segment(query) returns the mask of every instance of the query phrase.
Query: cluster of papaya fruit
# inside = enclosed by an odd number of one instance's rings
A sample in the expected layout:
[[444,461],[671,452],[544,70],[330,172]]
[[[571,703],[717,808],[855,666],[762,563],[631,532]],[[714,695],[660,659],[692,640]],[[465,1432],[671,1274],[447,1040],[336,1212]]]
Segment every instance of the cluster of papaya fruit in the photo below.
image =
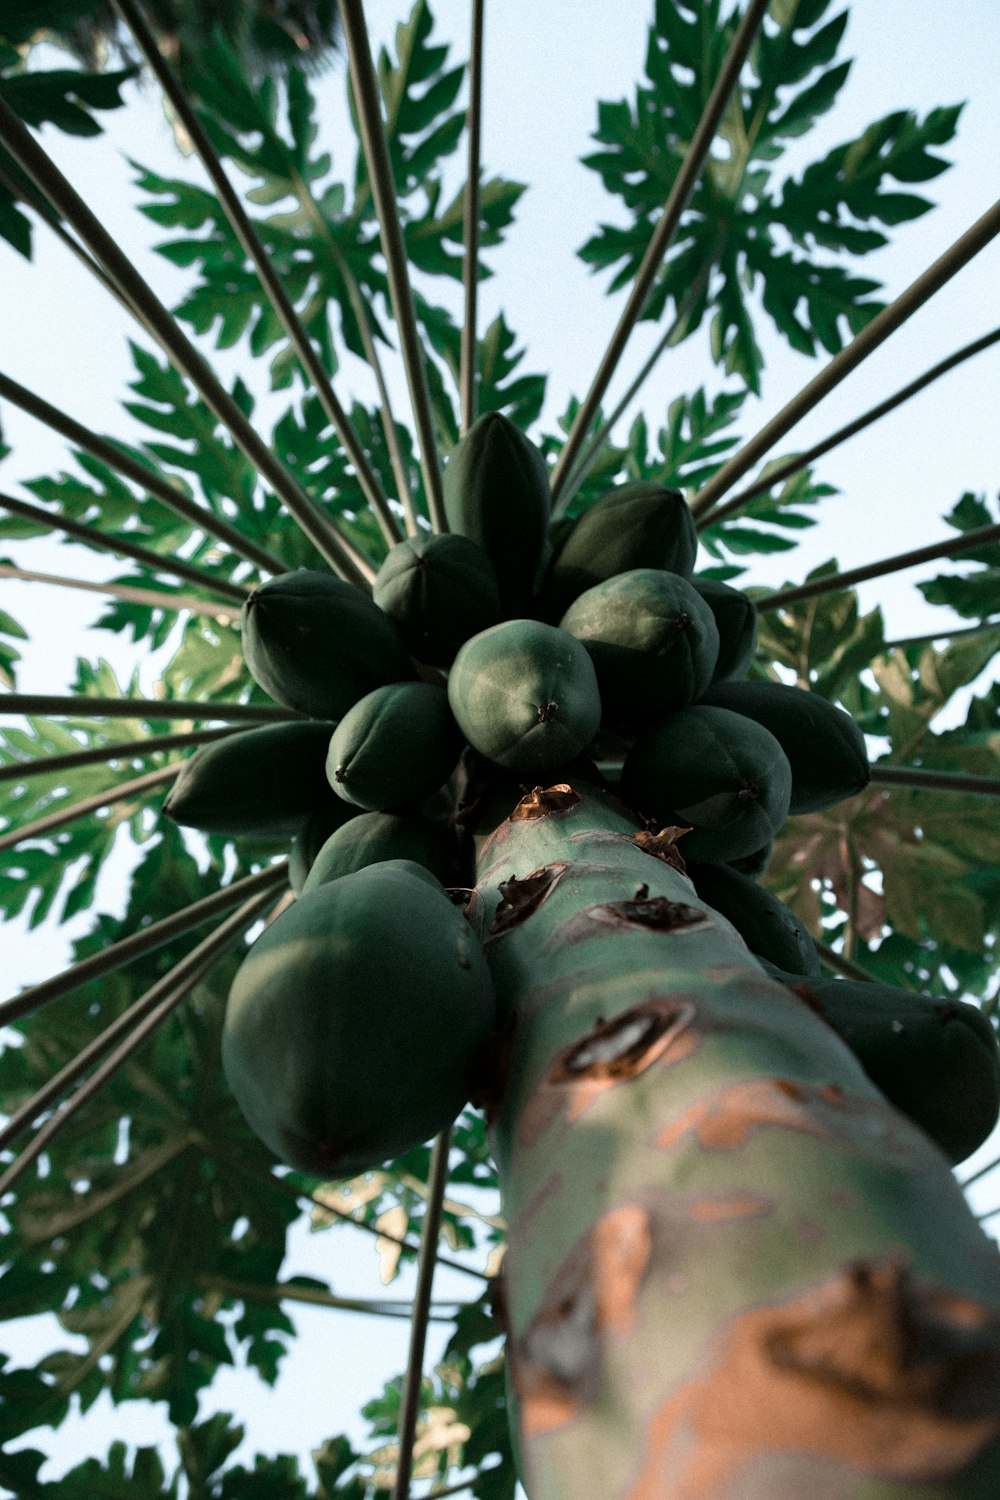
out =
[[[242,647],[251,676],[276,702],[305,718],[236,734],[197,750],[178,778],[164,808],[177,821],[213,833],[293,837],[290,879],[299,899],[253,945],[233,988],[223,1037],[226,1073],[250,1123],[283,1160],[306,1171],[350,1175],[420,1143],[447,1123],[468,1096],[495,1023],[496,1005],[483,953],[446,889],[472,882],[471,844],[461,810],[459,762],[471,754],[505,788],[562,779],[601,750],[601,772],[642,822],[685,829],[682,850],[698,894],[737,927],[752,952],[789,984],[808,982],[826,1015],[863,1057],[861,1006],[843,982],[821,981],[814,945],[791,911],[756,882],[786,815],[819,810],[862,790],[870,777],[864,738],[848,715],[815,693],[747,676],[756,649],[757,613],[745,593],[693,573],[698,543],[691,513],[680,492],[644,482],[618,487],[575,518],[552,521],[547,469],[541,453],[507,418],[494,412],[481,418],[452,452],[443,477],[447,534],[420,533],[391,547],[368,595],[328,574],[305,570],[273,577],[250,594],[243,613]],[[923,1123],[954,1158],[966,1154],[988,1111],[985,1103],[972,1129],[944,1126],[923,1101]],[[991,1067],[990,1129],[996,1106],[996,1055],[962,1009]]]

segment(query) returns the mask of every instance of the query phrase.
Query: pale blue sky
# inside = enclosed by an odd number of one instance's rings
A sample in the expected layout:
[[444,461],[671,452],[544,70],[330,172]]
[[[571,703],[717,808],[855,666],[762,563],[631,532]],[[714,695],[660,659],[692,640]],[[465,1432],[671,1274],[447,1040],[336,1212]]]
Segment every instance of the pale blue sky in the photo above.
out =
[[[641,69],[648,4],[487,2],[484,166],[531,183],[505,249],[491,258],[498,274],[482,291],[483,322],[502,307],[528,349],[526,367],[551,370],[549,415],[561,410],[570,388],[581,395],[616,320],[617,307],[573,254],[599,217],[619,218],[594,176],[577,163],[595,123],[594,99],[629,95]],[[896,294],[992,203],[1000,183],[1000,142],[995,109],[1000,13],[993,0],[963,0],[945,8],[928,0],[865,0],[853,9],[846,50],[858,59],[836,111],[801,145],[801,162],[848,138],[893,107],[928,108],[969,99],[951,155],[957,166],[927,187],[942,209],[901,230],[897,242],[865,263]],[[755,563],[750,580],[777,584],[835,553],[845,567],[943,536],[942,516],[965,489],[996,495],[998,469],[996,398],[999,352],[994,348],[825,460],[821,473],[844,491],[792,561]],[[5,290],[0,320],[3,369],[100,430],[128,432],[117,404],[130,372],[122,313],[41,228],[33,266],[0,245]],[[273,1394],[252,1377],[227,1372],[207,1395],[202,1414],[235,1407],[248,1424],[247,1452],[307,1449],[354,1422],[357,1405],[403,1365],[405,1327],[328,1312],[293,1311],[304,1335]],[[789,437],[787,448],[815,441],[1000,320],[1000,246],[988,249]],[[179,164],[154,89],[148,85],[124,113],[108,115],[105,140],[83,143],[45,131],[46,144],[168,302],[179,295],[184,279],[146,249],[157,233],[136,211],[125,154],[175,176],[187,170]],[[80,632],[98,612],[92,599],[3,582],[4,606],[39,632],[20,678],[25,691],[61,691],[75,655],[91,649],[129,661],[106,637],[87,644]],[[149,1443],[163,1431],[158,1412],[138,1402],[110,1411],[100,1402],[88,1417],[27,1441],[57,1454],[52,1473],[105,1448],[113,1437]],[[297,1235],[285,1271],[323,1275],[341,1292],[379,1292],[367,1240]],[[9,408],[0,413],[13,454],[0,468],[0,485],[55,470],[66,462],[62,442]],[[676,395],[704,382],[718,386],[701,336],[663,362],[640,404],[654,421]],[[941,615],[924,604],[912,581],[923,573],[863,588],[864,607],[883,601],[892,634],[937,627]],[[25,943],[16,936],[4,956],[7,978],[26,983],[64,963],[62,935],[35,934]],[[769,340],[761,422],[778,410],[815,367]],[[342,66],[336,62],[323,79],[324,131],[337,159],[354,149],[344,135]],[[76,554],[22,547],[23,565],[84,571]],[[438,5],[460,54],[465,52],[466,5]],[[621,390],[656,337],[643,327],[622,364]],[[367,6],[373,34],[380,39],[401,10],[380,0]],[[105,907],[114,906],[121,873],[112,869],[100,888]],[[115,564],[88,562],[89,577],[113,577]],[[247,363],[237,350],[219,362],[227,373]],[[337,390],[344,397],[363,375],[352,368]],[[456,1277],[442,1287],[450,1296],[469,1294]]]

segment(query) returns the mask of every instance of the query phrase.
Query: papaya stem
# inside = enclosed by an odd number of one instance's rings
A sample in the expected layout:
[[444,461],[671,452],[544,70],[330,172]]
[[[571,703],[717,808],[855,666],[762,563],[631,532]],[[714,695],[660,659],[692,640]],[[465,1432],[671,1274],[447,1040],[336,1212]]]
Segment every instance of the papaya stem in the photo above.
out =
[[0,140],[23,171],[29,175],[123,292],[130,306],[140,311],[142,323],[155,338],[173,365],[188,379],[258,473],[267,481],[329,566],[341,576],[365,589],[374,575],[370,563],[298,483],[259,435],[205,360],[135,268],[129,258],[80,197],[8,104],[0,97]]
[[360,441],[332,387],[332,383],[275,270],[274,266],[202,125],[134,0],[113,0],[116,7],[131,32],[188,135],[210,179],[236,238],[257,272],[257,276],[275,314],[279,318],[322,405],[355,468],[359,483],[390,547],[401,538],[398,527]]
[[755,599],[757,611],[771,611],[819,595],[851,587],[860,582],[887,575],[926,562],[971,551],[1000,539],[1000,524],[993,524],[968,530],[955,537],[883,559],[876,563],[865,565],[812,579],[802,584]]
[[240,608],[232,604],[199,599],[189,595],[164,593],[127,584],[109,582],[105,583],[27,570],[6,564],[0,564],[0,576],[24,582],[41,582],[81,591],[87,591],[172,612],[188,611],[194,614],[211,616],[232,623],[240,618]]
[[899,296],[878,314],[769,422],[710,479],[692,504],[694,515],[708,523],[715,519],[714,510],[720,498],[801,419],[976,255],[1000,232],[1000,204],[999,200],[984,214]]
[[75,695],[26,694],[9,692],[0,695],[0,715],[53,715],[75,718],[121,718],[154,720],[221,720],[231,723],[267,723],[307,719],[306,715],[270,704],[226,703],[172,699],[121,698]]
[[409,278],[407,257],[395,195],[395,186],[382,117],[378,87],[371,57],[368,33],[361,0],[338,0],[356,105],[361,140],[380,229],[393,312],[399,331],[401,348],[420,449],[420,459],[431,522],[436,531],[447,531],[429,390]]
[[7,1025],[94,980],[116,971],[135,959],[151,952],[236,905],[241,899],[265,890],[269,892],[285,884],[287,877],[287,860],[243,878],[112,944],[78,961],[64,970],[0,1004],[0,1026]]
[[742,508],[757,496],[808,466],[843,442],[867,428],[961,363],[1000,341],[1000,327],[959,349],[889,397],[804,452],[791,456],[758,478],[699,522],[699,529],[716,522]]
[[877,763],[872,767],[870,781],[873,786],[904,786],[991,797],[1000,797],[1000,778],[987,776]]
[[116,785],[16,828],[10,829],[0,834],[0,851],[15,847],[25,841],[43,836],[108,806],[135,797],[176,778],[183,768],[184,762],[178,761]]
[[768,6],[768,0],[752,0],[736,32],[692,138],[638,271],[621,317],[590,388],[575,417],[552,474],[553,500],[559,499],[587,433],[633,329],[642,312],[710,148],[718,126]]
[[417,1281],[411,1325],[408,1361],[404,1380],[399,1428],[399,1450],[393,1500],[409,1500],[413,1453],[433,1278],[436,1264],[443,1201],[448,1175],[451,1129],[450,1125],[435,1138],[431,1154],[427,1203],[421,1233]]
[[461,336],[460,371],[461,435],[465,435],[477,417],[477,307],[481,165],[481,144],[484,0],[472,0],[470,63],[470,97],[468,115],[468,158],[464,212],[464,259],[463,263],[464,317]]
[[101,1065],[36,1133],[31,1142],[0,1177],[0,1197],[9,1190],[68,1122],[131,1057],[171,1014],[195,985],[208,973],[221,955],[237,941],[275,898],[271,891],[253,896],[108,1026],[17,1110],[0,1130],[0,1149],[21,1134],[39,1114],[58,1098],[96,1061]]
[[61,435],[69,442],[131,481],[201,531],[224,543],[238,556],[250,562],[270,576],[289,571],[284,563],[224,521],[215,517],[207,508],[190,499],[171,483],[148,461],[139,461],[108,440],[99,436],[8,376],[0,373],[0,399],[6,399]]
[[72,520],[6,494],[0,494],[0,506],[15,514],[82,541],[90,547],[132,559],[154,571],[183,579],[242,605],[248,589],[212,575],[179,559],[165,557],[148,548],[116,536],[107,535],[93,527]]

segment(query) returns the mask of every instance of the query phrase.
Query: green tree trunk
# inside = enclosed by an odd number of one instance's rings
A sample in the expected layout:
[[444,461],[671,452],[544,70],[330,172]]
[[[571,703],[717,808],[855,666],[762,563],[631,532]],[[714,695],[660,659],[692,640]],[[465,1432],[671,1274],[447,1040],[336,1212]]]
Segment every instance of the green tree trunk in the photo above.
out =
[[505,1024],[491,1132],[510,1232],[503,1279],[510,1383],[524,1484],[531,1500],[797,1500],[820,1495],[825,1500],[995,1500],[1000,1490],[1000,1257],[971,1215],[943,1155],[922,1132],[889,1107],[846,1046],[802,997],[766,976],[731,926],[699,901],[688,878],[671,864],[669,838],[652,843],[607,795],[567,789],[528,796],[481,848],[473,910],[501,995]]

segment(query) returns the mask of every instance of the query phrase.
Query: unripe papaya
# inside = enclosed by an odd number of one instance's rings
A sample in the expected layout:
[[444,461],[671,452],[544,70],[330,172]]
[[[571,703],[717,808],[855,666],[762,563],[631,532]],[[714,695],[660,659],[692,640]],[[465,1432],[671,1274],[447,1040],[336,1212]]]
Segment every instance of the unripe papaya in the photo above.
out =
[[[936,999],[880,983],[808,978],[805,993],[817,1001],[827,1020],[854,1052],[869,1077],[891,1103],[927,1133],[955,1166],[983,1144],[994,1128],[1000,1112],[1000,1052],[992,1022],[973,1005],[953,1000]],[[804,982],[798,976],[771,967],[770,972],[794,988]]]
[[454,533],[426,533],[403,540],[390,549],[374,581],[373,600],[393,622],[406,647],[419,661],[447,667],[465,640],[498,622],[502,617],[496,571],[484,551],[467,537]]
[[534,620],[508,620],[474,637],[462,647],[449,674],[448,695],[456,721],[469,743],[489,760],[508,770],[534,773],[553,769],[574,759],[591,741],[600,723],[601,703],[594,667],[585,648],[566,632]]
[[562,617],[561,628],[583,643],[595,666],[606,726],[634,728],[698,699],[710,683],[719,648],[719,636],[712,611],[686,579],[669,572],[644,567],[616,575],[581,594]]
[[756,651],[759,621],[756,607],[751,599],[743,592],[715,579],[694,577],[690,582],[712,611],[718,629],[720,642],[719,654],[713,674],[713,682],[743,677],[753,660]]
[[464,742],[451,713],[445,688],[421,682],[388,684],[365,695],[343,718],[330,739],[325,772],[334,791],[345,800],[369,811],[389,811],[422,801],[438,789],[454,770]]
[[199,747],[186,762],[163,804],[163,811],[176,822],[209,833],[237,836],[287,836],[297,833],[310,813],[333,802],[323,769],[332,723],[293,722],[246,730]]
[[815,944],[796,914],[772,892],[727,864],[701,864],[687,863],[687,873],[704,901],[733,925],[754,955],[768,960],[788,972],[802,976],[820,976],[820,966]]
[[413,678],[413,666],[391,621],[368,597],[348,583],[320,571],[301,570],[274,576],[251,592],[242,611],[242,643],[245,660],[254,680],[277,702],[317,718],[338,720],[363,695],[379,685]]
[[[289,853],[289,885],[296,894],[300,894],[318,853],[333,833],[348,821],[362,815],[360,809],[332,794],[324,805],[308,815],[292,842]],[[324,749],[324,766],[326,753]]]
[[739,873],[750,877],[755,878],[766,872],[773,854],[773,840],[769,840],[765,845],[746,856],[726,862]]
[[348,1178],[418,1146],[449,1124],[467,1100],[495,1020],[495,997],[480,945],[464,917],[428,872],[395,862],[372,866],[310,890],[285,911],[258,937],[237,973],[228,1000],[222,1038],[222,1062],[230,1086],[252,1129],[283,1162],[300,1171],[327,1177]]
[[792,767],[791,814],[815,812],[857,794],[869,784],[870,770],[864,736],[849,714],[816,693],[790,685],[759,681],[714,682],[703,696],[702,703],[744,714],[771,732],[778,739]]
[[443,476],[444,511],[450,531],[470,539],[481,547],[495,567],[504,613],[511,615],[524,614],[533,595],[545,546],[551,503],[547,468],[539,449],[506,417],[495,411],[482,415],[451,452]]
[[442,885],[460,884],[460,877],[468,873],[460,868],[459,844],[456,832],[443,823],[436,823],[418,814],[406,815],[366,811],[358,815],[331,834],[317,854],[302,889],[303,894],[320,885],[380,862],[404,859],[430,871]]
[[691,511],[680,491],[649,482],[637,482],[615,488],[600,497],[580,515],[555,552],[548,569],[542,593],[546,615],[557,620],[580,594],[615,575],[639,569],[663,570],[689,578],[693,570],[697,552],[697,535]]
[[689,826],[680,846],[683,857],[705,862],[729,861],[750,855],[774,835],[787,815],[791,786],[791,768],[776,738],[756,722],[728,710],[699,704],[662,717],[639,737],[623,763],[622,792],[639,812],[655,818],[662,826]]

